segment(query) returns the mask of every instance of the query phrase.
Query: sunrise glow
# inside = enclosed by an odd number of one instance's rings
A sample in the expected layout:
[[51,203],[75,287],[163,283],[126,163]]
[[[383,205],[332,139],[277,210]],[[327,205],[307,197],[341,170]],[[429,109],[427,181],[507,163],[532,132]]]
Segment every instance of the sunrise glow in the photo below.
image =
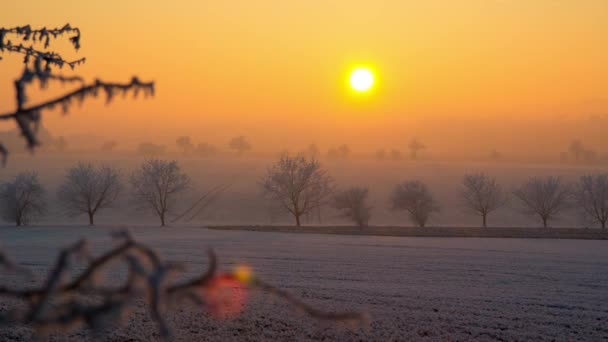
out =
[[353,70],[351,74],[349,79],[352,89],[358,92],[365,92],[370,90],[373,86],[375,81],[374,76],[372,72],[369,68],[360,67]]

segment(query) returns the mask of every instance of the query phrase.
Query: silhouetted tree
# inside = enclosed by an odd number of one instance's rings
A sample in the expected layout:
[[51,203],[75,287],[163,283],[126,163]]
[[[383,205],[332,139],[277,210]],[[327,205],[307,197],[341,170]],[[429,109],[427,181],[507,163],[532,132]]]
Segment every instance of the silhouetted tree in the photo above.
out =
[[[30,25],[10,28],[0,27],[0,53],[7,53],[20,54],[24,56],[23,62],[24,67],[20,77],[14,81],[16,109],[12,112],[0,114],[0,120],[14,120],[27,143],[28,149],[33,149],[38,145],[37,132],[41,116],[44,111],[59,107],[66,113],[74,102],[81,103],[88,97],[96,97],[101,93],[105,94],[107,103],[112,101],[117,94],[124,94],[131,91],[135,94],[142,91],[146,96],[154,94],[154,83],[141,83],[138,78],[133,77],[130,83],[121,84],[104,82],[99,79],[90,84],[86,84],[82,78],[77,76],[65,76],[54,73],[53,69],[68,66],[72,69],[85,62],[85,58],[67,62],[59,53],[49,51],[50,41],[66,34],[72,35],[69,40],[74,49],[78,50],[80,46],[81,31],[66,24],[63,28],[45,29],[32,29]],[[37,82],[44,89],[50,81],[62,83],[79,83],[80,87],[61,96],[33,105],[27,105],[28,97],[26,93],[27,86]],[[0,155],[5,162],[8,153],[7,148],[0,143]]]
[[402,155],[400,151],[395,149],[392,149],[390,153],[390,156],[391,160],[397,161],[402,159]]
[[580,177],[575,189],[574,193],[576,201],[586,218],[598,223],[604,230],[606,227],[606,223],[608,220],[608,174],[598,174],[596,175],[587,175]]
[[232,138],[229,143],[229,148],[235,150],[238,156],[242,155],[246,152],[251,150],[252,148],[251,144],[249,142],[246,137],[242,136],[239,136]]
[[130,181],[132,189],[132,197],[135,204],[141,209],[145,209],[152,210],[159,218],[161,222],[161,226],[165,226],[167,214],[174,210],[177,195],[187,189],[190,184],[190,179],[186,174],[182,172],[177,162],[153,159],[145,162],[131,174]]
[[392,210],[402,210],[407,211],[413,223],[424,228],[430,216],[434,213],[439,212],[439,206],[426,185],[419,181],[407,181],[396,186],[393,191],[391,196]]
[[493,161],[498,161],[502,159],[503,159],[503,154],[495,149],[494,149],[490,151],[489,155],[489,159]]
[[159,156],[160,155],[165,154],[166,150],[166,146],[153,143],[149,142],[144,142],[140,144],[139,145],[137,151],[138,154],[149,157]]
[[306,152],[306,154],[308,158],[317,159],[321,156],[321,153],[319,149],[316,144],[310,144],[307,149]]
[[585,148],[581,140],[577,139],[575,139],[570,143],[569,150],[570,154],[573,156],[575,161],[577,162],[581,161],[582,158],[585,150]]
[[577,139],[571,142],[569,148],[569,153],[573,158],[575,162],[584,162],[593,163],[597,161],[597,153],[593,150],[586,147],[581,140]]
[[97,212],[107,208],[111,208],[118,198],[122,189],[119,172],[117,169],[109,166],[102,166],[96,167],[89,163],[80,163],[69,169],[68,169],[63,183],[58,190],[58,198],[66,213],[71,216],[75,216],[86,214],[89,220],[90,225],[94,225],[94,217]]
[[368,226],[369,221],[371,217],[371,212],[372,208],[368,203],[368,198],[369,192],[368,188],[358,187],[347,188],[334,194],[333,199],[331,203],[332,207],[340,211],[343,216],[351,220],[360,227]]
[[218,153],[216,146],[206,143],[199,143],[196,148],[195,147],[194,153],[200,156],[207,157],[215,155]]
[[416,139],[412,139],[409,144],[410,153],[410,157],[413,161],[418,159],[419,152],[427,148],[426,147],[423,143],[422,143]]
[[466,174],[463,179],[463,186],[460,193],[466,207],[473,213],[482,217],[482,226],[487,227],[487,216],[494,211],[501,208],[507,203],[508,197],[501,185],[497,183],[496,179],[488,176],[482,173],[476,174]]
[[118,145],[116,141],[107,141],[103,143],[101,147],[101,151],[106,152],[110,152],[114,151],[117,146]]
[[332,192],[333,186],[333,181],[317,160],[313,159],[307,159],[301,155],[291,157],[287,155],[282,155],[277,163],[268,168],[267,172],[260,182],[263,193],[266,197],[279,203],[284,210],[294,216],[297,226],[301,225],[301,216],[306,214],[314,210],[324,204]]
[[328,150],[327,154],[327,158],[330,159],[339,159],[340,157],[340,155],[337,149],[333,147],[332,147]]
[[597,152],[593,150],[587,149],[583,152],[583,158],[585,162],[589,163],[593,163],[597,162],[598,159]]
[[194,145],[191,140],[192,139],[188,136],[181,136],[176,139],[176,144],[181,151],[186,154],[191,153],[194,149]]
[[351,152],[351,150],[349,146],[345,144],[343,144],[339,146],[337,150],[340,155],[341,158],[346,159],[350,156]]
[[27,225],[33,220],[44,214],[46,210],[45,195],[45,190],[39,181],[36,173],[32,172],[21,172],[12,181],[4,183],[0,186],[0,213],[3,219],[10,222],[14,222],[18,226]]
[[347,159],[350,155],[351,151],[347,144],[343,144],[336,148],[331,147],[328,151],[327,156],[329,159]]
[[378,149],[375,153],[375,155],[374,155],[377,160],[383,160],[385,159],[387,154],[385,149]]
[[569,188],[565,185],[559,177],[549,177],[543,178],[535,177],[531,177],[523,184],[512,193],[521,201],[524,206],[524,213],[531,215],[537,215],[541,218],[544,228],[548,227],[548,221],[556,217],[564,210],[568,208],[568,201],[570,193]]

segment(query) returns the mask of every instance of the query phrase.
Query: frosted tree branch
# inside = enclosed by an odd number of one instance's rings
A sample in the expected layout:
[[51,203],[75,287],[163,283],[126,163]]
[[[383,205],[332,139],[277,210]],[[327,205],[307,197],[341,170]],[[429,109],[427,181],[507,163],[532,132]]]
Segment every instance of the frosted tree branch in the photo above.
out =
[[[90,84],[84,84],[84,80],[77,76],[64,76],[53,73],[53,67],[63,68],[66,64],[72,69],[85,62],[86,58],[81,58],[71,61],[67,61],[57,52],[47,51],[51,41],[65,34],[70,34],[69,40],[75,50],[80,49],[80,30],[67,24],[61,28],[47,29],[48,28],[33,29],[28,25],[11,28],[0,28],[0,54],[7,53],[23,54],[24,70],[20,77],[14,81],[16,109],[12,112],[0,114],[0,120],[14,120],[29,149],[33,150],[39,143],[36,135],[40,120],[42,111],[51,110],[60,106],[65,114],[74,102],[82,103],[86,98],[96,97],[101,93],[105,94],[107,103],[111,102],[117,93],[125,95],[130,92],[137,96],[141,91],[147,96],[154,96],[154,82],[141,82],[137,77],[133,77],[129,83],[114,83],[97,80]],[[49,81],[56,81],[62,83],[82,83],[79,88],[61,96],[35,105],[27,106],[27,96],[26,87],[35,81],[39,81],[42,88],[46,87]],[[4,164],[8,155],[8,150],[0,141],[0,156]],[[10,40],[11,37],[21,41],[17,44]],[[42,49],[37,49],[35,44],[43,44]]]
[[[216,255],[211,249],[208,254],[209,258],[208,269],[199,276],[177,283],[170,283],[170,274],[184,271],[185,267],[179,264],[164,262],[154,250],[134,240],[128,232],[123,231],[114,235],[120,241],[118,245],[95,259],[89,254],[86,240],[81,240],[61,251],[42,286],[30,289],[16,289],[0,286],[0,296],[8,297],[20,300],[26,306],[26,310],[20,314],[16,309],[0,315],[0,325],[16,325],[33,326],[38,333],[54,331],[68,332],[80,328],[89,328],[94,333],[100,333],[111,325],[123,322],[137,300],[144,300],[163,338],[170,338],[172,331],[165,318],[169,307],[178,307],[184,300],[196,305],[205,305],[210,298],[204,297],[205,289],[214,286],[218,278],[228,276],[218,272]],[[364,323],[366,316],[357,312],[332,313],[323,311],[301,301],[292,295],[265,282],[252,275],[244,277],[235,273],[227,275],[241,282],[250,289],[258,289],[284,300],[295,308],[316,319],[326,321]],[[119,267],[121,263],[127,266],[128,276],[123,284],[109,288],[99,283],[97,276],[113,267]],[[88,260],[87,267],[71,279],[66,276],[71,270],[74,258]],[[0,266],[7,270],[14,270],[18,268],[10,259],[0,252]],[[91,301],[92,295],[101,300]]]

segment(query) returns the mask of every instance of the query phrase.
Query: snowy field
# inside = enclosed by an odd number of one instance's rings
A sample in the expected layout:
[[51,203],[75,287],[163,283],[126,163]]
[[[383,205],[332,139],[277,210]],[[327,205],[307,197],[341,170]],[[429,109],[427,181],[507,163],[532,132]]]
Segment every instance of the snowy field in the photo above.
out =
[[[597,341],[608,340],[608,242],[576,240],[386,237],[215,231],[199,228],[155,228],[133,227],[132,231],[136,238],[157,248],[166,260],[185,262],[193,273],[206,267],[206,248],[216,249],[222,269],[230,270],[235,264],[249,264],[259,277],[294,294],[319,308],[332,311],[355,310],[366,312],[371,318],[368,326],[356,328],[322,324],[294,310],[280,301],[262,293],[253,293],[244,314],[232,321],[216,321],[201,310],[179,309],[169,316],[179,341],[411,341],[518,340]],[[41,227],[20,229],[3,226],[0,230],[0,247],[20,263],[43,274],[60,248],[82,237],[88,238],[97,253],[110,247],[109,229],[81,227]],[[107,333],[106,341],[151,341],[159,339],[146,311],[136,310],[135,318],[124,327]],[[0,328],[0,341],[30,341],[33,333],[26,328]],[[62,341],[91,338],[86,332],[69,335],[53,335],[50,339]],[[3,277],[2,285],[17,285],[14,279]],[[5,302],[0,304],[0,310],[6,310]]]

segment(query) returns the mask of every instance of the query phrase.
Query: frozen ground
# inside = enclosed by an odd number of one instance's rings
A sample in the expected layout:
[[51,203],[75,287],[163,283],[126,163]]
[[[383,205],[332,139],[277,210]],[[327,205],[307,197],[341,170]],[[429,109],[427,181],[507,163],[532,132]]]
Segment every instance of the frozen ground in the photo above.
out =
[[[193,271],[206,267],[205,249],[212,246],[218,253],[222,267],[229,269],[236,263],[248,263],[260,277],[291,292],[309,302],[327,310],[361,310],[372,316],[368,328],[337,327],[320,324],[265,294],[254,294],[244,314],[233,321],[219,322],[208,317],[200,310],[180,309],[169,317],[180,341],[411,341],[518,340],[597,341],[608,340],[608,242],[576,240],[387,237],[216,231],[199,228],[139,228],[131,228],[137,238],[157,248],[167,260],[187,262]],[[97,252],[109,247],[108,229],[80,227],[52,227],[19,229],[3,227],[0,231],[0,247],[24,265],[40,271],[46,270],[58,249],[82,236],[89,238]],[[150,341],[158,338],[144,310],[137,310],[135,319],[123,328],[107,333],[107,341]],[[32,339],[31,331],[23,328],[1,328],[0,341],[28,341]],[[86,332],[69,336],[57,335],[52,339],[61,340],[89,339]]]

